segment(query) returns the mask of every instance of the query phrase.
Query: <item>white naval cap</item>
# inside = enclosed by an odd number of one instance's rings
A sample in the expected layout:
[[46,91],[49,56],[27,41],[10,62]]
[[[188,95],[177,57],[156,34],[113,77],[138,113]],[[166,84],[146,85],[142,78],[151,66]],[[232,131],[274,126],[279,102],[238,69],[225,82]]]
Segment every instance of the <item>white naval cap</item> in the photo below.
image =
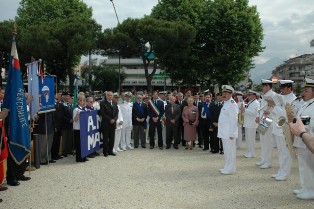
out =
[[167,94],[167,91],[160,91],[159,94]]
[[259,96],[259,93],[255,91],[251,90],[250,91],[249,89],[248,94],[253,94],[257,96],[258,94]]
[[279,80],[280,87],[292,87],[292,85],[294,82],[295,81],[289,80]]
[[119,92],[115,92],[114,94],[113,92],[113,97],[118,98],[120,97],[118,93]]
[[231,93],[235,92],[235,91],[232,86],[228,85],[223,85],[222,88],[222,92],[227,92]]
[[235,92],[237,96],[243,96],[243,93],[241,91],[237,91]]
[[271,80],[263,79],[261,81],[262,85],[265,84],[272,84],[273,82]]
[[305,78],[305,80],[302,87],[304,88],[307,87],[314,87],[314,80],[309,78]]
[[126,97],[131,97],[132,95],[132,93],[130,92],[125,92],[124,95]]
[[205,93],[209,92],[209,89],[208,89],[203,92]]

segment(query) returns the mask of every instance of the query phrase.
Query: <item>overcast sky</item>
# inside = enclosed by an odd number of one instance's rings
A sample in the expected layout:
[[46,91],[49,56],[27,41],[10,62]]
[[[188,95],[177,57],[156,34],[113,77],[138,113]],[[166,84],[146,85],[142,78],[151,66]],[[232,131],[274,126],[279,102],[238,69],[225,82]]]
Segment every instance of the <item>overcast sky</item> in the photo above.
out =
[[[267,48],[255,59],[257,63],[262,63],[274,57],[283,58],[285,59],[306,53],[314,53],[314,48],[310,48],[310,42],[314,37],[314,7],[313,0],[250,0],[250,5],[256,5],[261,18],[264,30],[264,38],[263,45]],[[144,16],[150,14],[152,8],[157,4],[158,0],[114,0],[114,2],[120,22],[129,17],[135,18],[139,18]],[[109,0],[83,0],[87,5],[93,8],[93,15],[97,22],[103,26],[103,28],[113,27],[117,26],[117,22],[111,1]],[[19,0],[0,0],[0,21],[9,19],[13,19],[17,15],[16,11],[19,5]]]

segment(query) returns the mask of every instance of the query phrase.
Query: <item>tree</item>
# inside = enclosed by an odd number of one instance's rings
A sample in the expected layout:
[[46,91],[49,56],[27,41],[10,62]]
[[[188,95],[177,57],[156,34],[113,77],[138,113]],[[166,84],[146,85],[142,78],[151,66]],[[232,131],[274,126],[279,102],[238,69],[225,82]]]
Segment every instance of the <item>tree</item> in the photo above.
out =
[[[106,30],[102,39],[100,48],[104,49],[103,54],[113,53],[111,52],[117,50],[123,57],[138,56],[142,57],[147,84],[148,92],[152,92],[152,87],[151,82],[156,71],[158,64],[162,65],[165,60],[179,56],[182,57],[186,57],[190,49],[190,44],[194,41],[195,33],[195,29],[187,23],[181,22],[174,22],[159,20],[149,17],[145,17],[141,19],[133,19],[129,18],[112,30]],[[148,68],[150,64],[153,64],[153,68],[150,73]]]
[[22,0],[18,9],[17,23],[19,28],[22,54],[29,59],[25,62],[29,61],[31,56],[38,58],[43,58],[47,65],[48,70],[52,73],[57,75],[60,80],[65,80],[67,74],[69,76],[70,84],[70,91],[73,91],[73,83],[74,79],[73,72],[73,68],[79,63],[81,55],[86,54],[95,48],[96,44],[97,35],[101,30],[101,26],[97,24],[95,20],[92,19],[92,9],[88,8],[86,4],[79,0]]
[[[179,20],[186,21],[195,27],[197,31],[196,40],[192,47],[191,53],[187,62],[188,69],[192,69],[191,72],[200,79],[199,82],[209,85],[209,83],[227,84],[228,83],[234,85],[244,78],[252,65],[252,58],[263,50],[262,44],[263,34],[262,26],[255,6],[248,6],[248,0],[215,0],[211,1],[203,0],[184,0],[180,1],[162,0],[154,8],[151,15],[160,19],[173,20]],[[180,70],[174,68],[173,73],[179,76],[175,79],[180,79],[181,74],[176,71]],[[178,66],[178,62],[174,63]]]
[[[102,65],[98,66],[92,66],[92,68],[90,69],[83,70],[82,77],[87,79],[90,74],[97,79],[93,79],[91,83],[92,90],[93,89],[98,90],[113,89],[116,91],[118,88],[118,74],[115,70],[117,66],[111,66]],[[121,83],[126,78],[126,74],[122,71],[120,74]]]

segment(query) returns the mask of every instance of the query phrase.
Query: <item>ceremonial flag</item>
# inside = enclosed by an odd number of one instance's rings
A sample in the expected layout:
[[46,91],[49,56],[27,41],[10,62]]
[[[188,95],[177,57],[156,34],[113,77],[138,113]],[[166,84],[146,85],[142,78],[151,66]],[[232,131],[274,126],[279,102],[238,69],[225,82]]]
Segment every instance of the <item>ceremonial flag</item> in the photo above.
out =
[[17,164],[21,164],[29,155],[30,151],[30,136],[28,119],[27,114],[26,101],[24,89],[20,70],[20,66],[16,46],[15,37],[13,36],[11,52],[7,82],[5,89],[4,103],[3,106],[5,109],[9,109],[9,117],[8,140],[9,151],[12,157]]
[[32,101],[30,104],[30,116],[33,120],[34,119],[36,114],[39,110],[40,109],[39,102],[39,90],[38,71],[38,62],[34,61],[27,67],[29,67],[28,78],[28,94],[33,97]]

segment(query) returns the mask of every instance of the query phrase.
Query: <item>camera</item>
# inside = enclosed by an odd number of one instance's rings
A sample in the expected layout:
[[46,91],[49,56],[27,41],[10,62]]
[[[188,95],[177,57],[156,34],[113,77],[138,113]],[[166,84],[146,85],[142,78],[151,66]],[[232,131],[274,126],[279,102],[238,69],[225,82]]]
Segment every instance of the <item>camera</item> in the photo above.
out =
[[[310,116],[300,116],[301,120],[304,125],[309,125],[310,123],[310,118],[311,120]],[[294,118],[293,119],[293,123],[296,123],[296,120],[298,119]]]

